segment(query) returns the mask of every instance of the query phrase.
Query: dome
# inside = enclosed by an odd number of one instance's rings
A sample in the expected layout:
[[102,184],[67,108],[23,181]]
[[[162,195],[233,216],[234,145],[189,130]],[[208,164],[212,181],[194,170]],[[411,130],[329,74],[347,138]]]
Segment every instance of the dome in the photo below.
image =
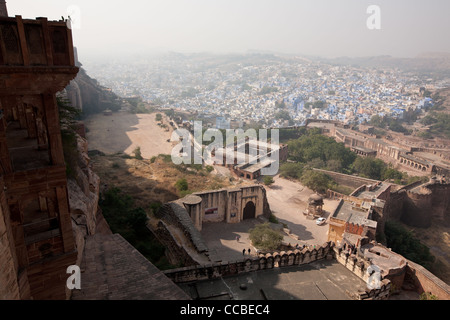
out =
[[317,194],[314,194],[309,197],[309,203],[323,203],[323,197]]
[[202,198],[198,196],[190,194],[191,195],[188,195],[182,199],[183,204],[188,205],[194,205],[199,204],[202,200]]

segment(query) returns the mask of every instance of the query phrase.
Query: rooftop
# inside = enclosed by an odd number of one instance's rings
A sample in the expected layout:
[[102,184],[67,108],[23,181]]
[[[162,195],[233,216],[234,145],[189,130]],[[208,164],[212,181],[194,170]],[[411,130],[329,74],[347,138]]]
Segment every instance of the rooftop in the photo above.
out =
[[366,207],[364,201],[360,208],[357,207],[352,203],[348,201],[342,201],[336,209],[332,217],[346,222],[376,228],[378,222],[368,219],[369,212],[367,205]]
[[384,183],[380,183],[380,184],[373,186],[375,185],[365,186],[367,187],[354,195],[354,196],[359,198],[366,199],[376,199],[392,185],[390,184]]
[[362,246],[361,250],[362,250],[364,254],[364,258],[372,259],[371,260],[372,263],[379,267],[384,271],[384,275],[388,274],[390,270],[403,268],[405,266],[406,262],[405,258],[394,252],[382,246],[372,243]]
[[247,163],[236,166],[236,168],[252,173],[256,172],[261,169],[270,165],[275,162],[277,162],[274,160],[266,159],[262,161],[254,164],[251,164]]

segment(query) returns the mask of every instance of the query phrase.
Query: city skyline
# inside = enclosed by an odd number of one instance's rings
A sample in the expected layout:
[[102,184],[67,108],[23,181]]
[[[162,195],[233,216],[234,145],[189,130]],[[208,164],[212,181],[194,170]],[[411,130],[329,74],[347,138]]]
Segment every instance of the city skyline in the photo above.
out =
[[[288,0],[274,1],[264,0],[230,1],[216,0],[212,1],[202,0],[185,1],[181,0],[163,0],[142,1],[132,0],[125,2],[114,0],[110,1],[64,0],[58,1],[44,0],[39,2],[30,0],[7,2],[9,16],[20,15],[24,18],[48,17],[51,21],[71,16],[73,23],[74,44],[78,49],[80,59],[96,57],[116,57],[159,52],[174,51],[180,52],[243,53],[251,50],[327,57],[331,58],[343,56],[356,57],[387,55],[410,58],[425,52],[450,52],[450,43],[442,37],[444,31],[450,29],[450,23],[445,14],[450,11],[450,3],[444,0],[420,1],[389,1],[385,0],[367,1],[346,0],[334,1],[329,0],[313,1]],[[367,9],[374,4],[380,9],[380,29],[370,29],[367,24],[373,13]]]

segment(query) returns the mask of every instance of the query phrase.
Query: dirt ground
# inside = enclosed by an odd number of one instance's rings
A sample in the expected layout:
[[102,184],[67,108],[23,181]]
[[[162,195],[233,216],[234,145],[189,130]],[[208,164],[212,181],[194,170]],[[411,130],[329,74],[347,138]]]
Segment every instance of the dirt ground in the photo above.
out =
[[[142,156],[147,159],[160,154],[171,154],[172,144],[166,140],[171,138],[171,130],[167,131],[156,124],[158,123],[155,119],[155,113],[149,114],[133,114],[126,112],[118,112],[108,116],[101,114],[93,115],[87,118],[84,122],[87,129],[87,139],[89,142],[89,150],[98,150],[108,154],[113,154],[119,152],[123,152],[132,156],[136,147],[140,147]],[[166,124],[167,119],[163,118]]]
[[324,204],[323,209],[325,212],[323,217],[327,219],[326,223],[320,226],[316,225],[316,221],[307,219],[303,214],[307,207],[308,199],[314,192],[298,182],[292,181],[282,178],[278,175],[274,177],[275,183],[269,187],[266,187],[268,200],[271,209],[273,213],[281,223],[287,224],[292,233],[299,236],[300,240],[309,245],[321,245],[327,241],[328,237],[328,216],[333,213],[340,201],[334,200],[324,199]]

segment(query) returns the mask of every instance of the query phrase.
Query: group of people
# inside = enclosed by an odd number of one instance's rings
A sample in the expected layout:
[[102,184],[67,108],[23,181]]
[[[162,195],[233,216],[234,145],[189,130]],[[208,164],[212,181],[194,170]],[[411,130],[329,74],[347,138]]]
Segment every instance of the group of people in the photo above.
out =
[[355,245],[351,244],[350,243],[347,247],[347,243],[344,243],[343,247],[344,251],[347,250],[349,254],[356,254],[357,252],[357,247]]
[[[250,256],[251,250],[250,248],[246,249],[242,249],[244,250],[242,252],[245,257],[246,252],[248,252],[248,256],[249,254]],[[240,237],[238,234],[236,237],[236,241],[239,242],[240,238]]]

